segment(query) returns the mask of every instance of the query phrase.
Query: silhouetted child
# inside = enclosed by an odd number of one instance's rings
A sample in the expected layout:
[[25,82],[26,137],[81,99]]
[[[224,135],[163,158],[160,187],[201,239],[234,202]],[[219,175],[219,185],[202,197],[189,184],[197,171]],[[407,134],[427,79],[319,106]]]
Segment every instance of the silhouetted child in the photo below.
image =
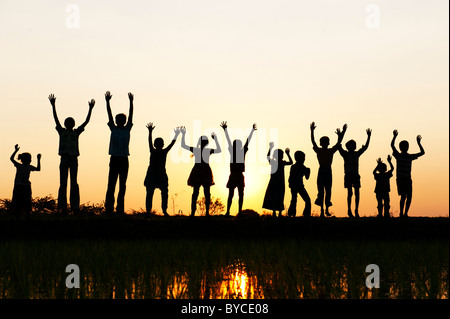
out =
[[239,189],[238,190],[239,198],[239,212],[243,211],[242,210],[244,195],[245,179],[243,173],[245,170],[245,157],[248,150],[248,145],[256,128],[256,124],[253,124],[252,129],[248,137],[244,146],[242,148],[242,141],[237,139],[231,142],[228,132],[227,127],[227,122],[222,122],[220,126],[224,129],[226,138],[228,143],[228,148],[230,155],[230,173],[228,181],[226,186],[229,190],[227,205],[227,210],[224,216],[229,216],[233,197],[235,188]]
[[286,165],[292,165],[293,163],[291,156],[289,148],[285,149],[287,155],[290,161],[283,161],[283,151],[280,149],[276,149],[273,153],[273,158],[269,157],[274,146],[273,141],[269,145],[269,150],[267,154],[267,159],[271,167],[271,174],[267,189],[265,195],[263,203],[263,208],[268,209],[273,211],[273,216],[276,217],[276,211],[279,211],[279,217],[281,217],[284,209],[285,182],[284,169]]
[[311,203],[310,198],[304,186],[303,177],[309,180],[310,174],[310,169],[304,165],[305,158],[305,154],[300,151],[295,151],[294,156],[296,163],[290,167],[290,173],[288,181],[291,191],[292,197],[289,209],[288,210],[288,216],[292,217],[296,217],[297,195],[299,193],[305,203],[305,206],[303,212],[304,217],[311,217]]
[[395,146],[395,141],[398,135],[398,131],[394,129],[393,134],[393,138],[391,143],[391,147],[393,151],[393,155],[396,159],[397,165],[397,171],[396,175],[397,187],[398,193],[401,198],[400,201],[400,217],[408,217],[408,213],[410,206],[412,198],[412,182],[411,175],[412,161],[416,159],[425,154],[424,148],[422,147],[421,142],[422,137],[419,134],[417,137],[417,141],[420,151],[419,153],[413,154],[408,153],[409,148],[409,144],[405,139],[399,143],[400,153],[397,150]]
[[49,94],[49,100],[52,106],[53,115],[56,125],[56,129],[59,135],[59,154],[61,158],[60,163],[60,187],[58,193],[58,208],[61,209],[63,214],[67,214],[67,186],[68,176],[70,172],[70,204],[71,210],[75,213],[79,213],[80,197],[79,187],[77,181],[79,147],[79,136],[84,130],[85,126],[89,123],[92,111],[96,101],[92,99],[88,102],[89,108],[87,117],[84,123],[74,130],[75,120],[71,117],[66,118],[64,122],[64,127],[61,126],[57,115],[55,102],[56,98],[53,94]]
[[[319,164],[319,169],[317,179],[318,194],[315,204],[321,207],[321,217],[327,216],[332,216],[329,212],[329,207],[332,206],[331,200],[332,178],[332,171],[331,167],[334,153],[337,151],[341,143],[348,125],[344,124],[342,132],[339,128],[335,131],[338,136],[338,141],[332,148],[328,148],[330,142],[328,137],[326,136],[320,138],[320,149],[316,144],[314,136],[314,131],[316,127],[313,121],[310,126],[311,132],[311,139],[315,153],[316,151]],[[326,209],[323,208],[324,200]]]
[[147,213],[151,213],[152,205],[153,195],[156,188],[159,188],[161,192],[161,205],[164,216],[169,216],[167,212],[168,200],[168,177],[166,171],[166,159],[168,153],[175,143],[180,131],[179,127],[174,130],[175,134],[170,144],[164,149],[164,140],[159,137],[155,139],[153,145],[152,133],[154,129],[153,123],[149,123],[147,126],[149,133],[148,139],[150,152],[150,162],[144,182],[146,189],[146,209]]
[[31,170],[32,171],[40,171],[41,167],[41,154],[37,154],[37,168],[31,165],[32,156],[28,153],[22,153],[17,156],[20,161],[20,163],[15,160],[15,157],[20,148],[16,143],[15,149],[10,158],[11,162],[13,163],[16,168],[16,172],[14,184],[13,194],[11,204],[11,209],[12,213],[18,217],[23,214],[28,217],[31,212],[32,208],[32,195],[31,184],[29,180]]
[[220,146],[217,140],[217,136],[213,133],[211,135],[216,144],[216,149],[207,148],[209,141],[206,136],[201,136],[199,139],[196,147],[187,146],[185,142],[185,136],[186,130],[183,126],[180,130],[182,135],[181,147],[193,153],[195,160],[195,164],[190,174],[187,182],[189,186],[193,187],[193,191],[191,203],[191,216],[195,215],[197,200],[199,194],[199,190],[202,185],[205,197],[205,202],[206,216],[209,216],[209,210],[211,197],[210,188],[214,183],[212,171],[209,165],[209,159],[211,154],[217,154],[221,152]]
[[382,161],[380,157],[377,161],[377,165],[373,172],[376,183],[375,192],[377,201],[378,217],[383,217],[383,207],[384,209],[384,217],[390,217],[389,213],[390,205],[390,199],[389,195],[390,189],[390,184],[389,180],[393,175],[392,173],[394,169],[392,162],[390,154],[387,158],[388,162],[390,165],[390,169],[391,170],[387,171],[387,166]]
[[119,188],[117,200],[116,213],[120,214],[124,214],[124,203],[126,188],[126,183],[128,175],[129,163],[128,159],[129,153],[130,132],[133,125],[132,121],[133,117],[133,94],[128,93],[130,104],[128,122],[127,121],[127,116],[122,113],[116,115],[115,120],[115,124],[112,114],[110,104],[110,100],[112,96],[108,90],[105,95],[108,117],[108,125],[111,131],[109,150],[110,159],[108,180],[108,184],[105,202],[105,212],[108,214],[112,214],[114,210],[114,204],[115,200],[114,195],[117,181],[119,178]]
[[348,216],[353,217],[351,206],[352,195],[353,195],[352,189],[354,188],[355,198],[355,217],[359,217],[359,212],[358,212],[360,197],[360,187],[361,187],[359,171],[359,158],[367,149],[369,145],[371,134],[371,129],[367,129],[367,139],[366,144],[361,147],[357,152],[356,149],[356,142],[353,140],[348,141],[345,145],[346,145],[347,151],[343,150],[341,144],[339,144],[339,152],[343,158],[344,162],[344,186],[347,190],[348,196],[347,194]]

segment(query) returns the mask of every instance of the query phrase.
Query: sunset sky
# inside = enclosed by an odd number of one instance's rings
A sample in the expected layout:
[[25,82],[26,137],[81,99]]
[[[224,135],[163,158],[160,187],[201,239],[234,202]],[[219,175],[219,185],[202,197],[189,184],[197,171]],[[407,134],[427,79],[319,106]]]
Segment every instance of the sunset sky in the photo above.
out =
[[[229,159],[225,137],[220,122],[227,121],[231,138],[246,139],[254,122],[258,127],[250,144],[246,164],[245,207],[263,213],[262,204],[270,170],[266,157],[269,142],[274,141],[277,148],[305,151],[307,165],[313,173],[305,185],[313,202],[317,193],[316,181],[318,162],[311,145],[309,124],[316,121],[316,140],[325,135],[336,143],[335,129],[347,123],[348,129],[343,143],[354,138],[358,148],[366,141],[366,128],[373,130],[370,146],[360,159],[361,191],[360,216],[376,216],[375,182],[372,172],[379,156],[386,162],[394,128],[400,132],[397,141],[409,140],[411,153],[419,152],[415,137],[421,133],[425,155],[412,163],[413,197],[410,216],[449,216],[449,2],[445,0],[421,1],[402,0],[346,1],[248,0],[80,1],[0,1],[0,83],[1,105],[0,128],[0,198],[12,198],[15,169],[9,159],[17,143],[21,152],[31,152],[35,165],[37,152],[42,154],[42,171],[31,173],[33,196],[57,195],[59,184],[58,138],[48,98],[49,93],[55,94],[57,111],[61,122],[68,116],[74,117],[77,126],[82,124],[88,112],[88,100],[93,98],[96,102],[90,122],[81,136],[78,179],[82,203],[100,203],[105,199],[109,159],[109,129],[104,94],[108,89],[112,94],[111,106],[113,114],[128,113],[128,92],[134,93],[134,118],[130,146],[130,166],[125,204],[127,210],[145,208],[145,189],[143,183],[149,159],[147,122],[154,122],[154,137],[162,137],[168,146],[175,127],[182,125],[187,128],[187,144],[195,145],[200,135],[216,132],[224,152],[210,158],[215,181],[210,193],[226,202]],[[188,152],[180,148],[180,137],[168,157],[167,168],[169,179],[169,214],[179,210],[188,215],[192,190],[186,183],[194,161]],[[333,163],[333,190],[331,211],[338,217],[347,216],[342,157],[336,152]],[[398,217],[399,201],[394,177],[391,181],[391,211]],[[160,192],[155,191],[154,208],[160,213]],[[232,209],[232,216],[237,213],[237,191]],[[286,188],[285,205],[289,207],[290,191]],[[299,197],[298,212],[303,211],[303,202]],[[318,213],[318,207],[313,204],[313,213]]]

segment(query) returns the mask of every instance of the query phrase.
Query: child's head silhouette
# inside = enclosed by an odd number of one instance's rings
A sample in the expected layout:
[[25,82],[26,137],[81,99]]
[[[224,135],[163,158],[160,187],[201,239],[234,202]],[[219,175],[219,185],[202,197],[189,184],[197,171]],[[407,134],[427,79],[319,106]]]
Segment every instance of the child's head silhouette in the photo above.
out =
[[203,148],[207,146],[209,144],[209,140],[207,136],[204,135],[200,137],[197,144],[197,147]]
[[320,145],[324,148],[327,148],[329,145],[329,138],[326,136],[322,136],[324,137],[321,137],[319,141]]
[[73,129],[75,125],[75,120],[71,117],[69,117],[65,119],[64,124],[65,128],[71,130]]
[[23,163],[21,164],[28,165],[32,162],[31,161],[32,157],[30,153],[22,153],[18,155],[18,159]]
[[164,145],[164,140],[161,138],[159,137],[154,140],[154,145],[156,149],[162,149]]
[[348,151],[352,152],[356,150],[356,142],[354,140],[350,140],[345,144]]
[[279,149],[276,149],[274,152],[274,159],[278,161],[281,161],[283,158],[284,153],[283,150]]
[[237,139],[233,141],[233,150],[238,150],[242,148],[242,141],[238,139]]
[[409,143],[405,140],[404,140],[399,143],[399,147],[401,151],[401,152],[406,153],[408,151],[409,147]]
[[301,151],[297,151],[294,153],[294,157],[296,161],[297,162],[301,164],[303,164],[305,159],[305,153]]
[[126,120],[127,118],[125,114],[121,113],[117,114],[115,118],[116,121],[116,125],[119,127],[121,127],[125,126]]

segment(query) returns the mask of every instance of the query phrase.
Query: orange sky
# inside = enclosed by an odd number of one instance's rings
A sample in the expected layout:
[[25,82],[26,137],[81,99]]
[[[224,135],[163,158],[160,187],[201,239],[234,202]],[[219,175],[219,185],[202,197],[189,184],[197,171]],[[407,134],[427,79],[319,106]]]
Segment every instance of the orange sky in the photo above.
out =
[[[366,140],[365,128],[373,129],[371,144],[360,160],[361,190],[360,215],[376,215],[375,183],[372,173],[378,157],[387,158],[393,129],[399,130],[398,141],[409,140],[411,152],[419,152],[415,139],[421,133],[426,155],[414,162],[412,172],[414,187],[410,216],[448,216],[449,212],[448,1],[376,1],[379,12],[379,28],[370,28],[367,4],[360,1],[335,2],[265,1],[172,1],[74,1],[79,12],[78,21],[68,3],[57,1],[20,1],[0,3],[0,91],[2,98],[0,125],[0,198],[11,198],[15,171],[9,159],[16,143],[35,158],[38,152],[42,153],[42,172],[32,173],[31,179],[34,196],[57,195],[59,179],[58,137],[47,97],[51,92],[57,96],[57,108],[61,122],[68,116],[74,117],[78,126],[85,120],[90,98],[97,100],[91,120],[80,138],[79,181],[82,202],[98,203],[104,200],[107,182],[109,133],[104,96],[106,89],[113,93],[111,104],[113,113],[128,112],[128,91],[135,94],[135,114],[130,146],[130,171],[127,185],[126,210],[145,208],[145,189],[143,184],[149,156],[146,123],[152,121],[156,126],[154,137],[162,136],[168,145],[174,126],[186,125],[188,144],[195,144],[200,135],[213,131],[217,133],[224,152],[213,156],[211,164],[216,184],[210,191],[226,203],[229,160],[220,121],[228,121],[231,138],[246,138],[253,122],[258,125],[247,159],[245,207],[260,211],[269,176],[265,156],[269,142],[273,140],[277,147],[305,151],[306,165],[312,169],[311,178],[304,183],[312,199],[316,197],[317,160],[309,138],[309,125],[313,120],[317,123],[316,138],[326,135],[336,142],[335,129],[347,122],[348,130],[343,143],[354,138],[359,148]],[[169,212],[181,210],[187,215],[192,190],[186,183],[193,161],[178,141],[169,155],[167,166],[169,178]],[[346,191],[343,186],[343,159],[336,153],[333,164],[333,214],[346,217]],[[399,200],[393,178],[391,184],[392,211],[398,216]],[[155,210],[160,211],[159,191],[154,198]],[[287,188],[284,205],[289,205],[290,195]],[[237,196],[232,209],[232,215],[237,211]],[[304,209],[300,199],[298,210]]]

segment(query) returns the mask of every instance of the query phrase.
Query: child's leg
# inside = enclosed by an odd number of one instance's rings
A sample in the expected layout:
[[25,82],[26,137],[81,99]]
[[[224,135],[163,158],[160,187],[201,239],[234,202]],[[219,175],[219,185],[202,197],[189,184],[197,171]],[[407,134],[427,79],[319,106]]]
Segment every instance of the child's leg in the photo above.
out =
[[353,194],[352,189],[352,187],[351,186],[347,188],[347,201],[348,211],[348,215],[349,217],[353,217],[351,209],[351,203]]
[[390,206],[390,200],[389,193],[386,193],[384,196],[384,217],[390,217],[390,212],[389,214]]
[[383,213],[383,198],[381,194],[380,193],[376,193],[377,207],[378,213],[378,217],[382,217]]
[[297,194],[298,192],[296,188],[290,188],[291,192],[291,200],[290,205],[288,211],[288,216],[295,217],[296,215],[297,198]]
[[303,211],[303,216],[306,217],[310,217],[311,215],[311,201],[309,196],[305,188],[304,187],[299,190],[300,197],[301,196],[305,203],[305,207]]
[[168,202],[168,187],[162,187],[160,188],[161,192],[161,203],[163,214],[166,216],[168,216],[167,212]]
[[210,186],[203,186],[204,193],[205,197],[205,212],[206,216],[209,216],[209,211],[211,198],[210,191]]
[[118,164],[115,157],[111,156],[110,161],[109,167],[108,182],[107,191],[105,201],[105,210],[107,214],[113,213],[114,209],[114,205],[115,197],[114,198],[115,189],[117,181],[119,174],[119,169]]
[[355,187],[354,191],[355,197],[355,217],[359,217],[359,207],[360,195],[360,191],[359,187]]
[[197,199],[198,199],[199,191],[200,186],[194,186],[193,189],[193,191],[191,203],[191,216],[193,216],[195,215]]
[[154,193],[155,188],[152,186],[147,186],[146,189],[146,211],[147,213],[151,213],[152,207],[152,201]]
[[403,217],[403,215],[406,199],[406,194],[401,194],[400,203],[400,216],[398,217]]
[[229,187],[231,188],[229,188],[229,193],[227,203],[227,209],[226,214],[227,216],[230,215],[230,211],[231,207],[234,194],[234,188]]
[[65,156],[61,156],[59,169],[60,171],[60,185],[58,193],[58,208],[62,210],[64,214],[67,210],[67,183],[68,179],[69,163],[68,158]]
[[76,213],[79,212],[80,199],[79,186],[77,182],[78,165],[78,161],[76,156],[73,156],[70,161],[69,165],[70,179],[70,206],[72,211]]
[[119,190],[117,198],[117,202],[116,211],[117,213],[122,214],[124,213],[124,205],[126,189],[126,183],[128,175],[128,171],[129,167],[128,157],[121,157],[120,163],[119,174]]
[[244,197],[244,186],[240,186],[238,187],[239,203],[239,212],[243,211],[242,210]]

